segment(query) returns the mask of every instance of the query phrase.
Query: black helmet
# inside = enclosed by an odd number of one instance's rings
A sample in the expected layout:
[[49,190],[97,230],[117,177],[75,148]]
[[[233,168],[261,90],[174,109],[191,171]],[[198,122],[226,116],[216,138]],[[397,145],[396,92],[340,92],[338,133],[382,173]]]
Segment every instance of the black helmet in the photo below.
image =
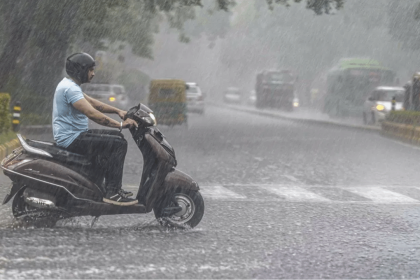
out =
[[76,79],[83,84],[84,83],[88,82],[88,73],[89,69],[95,66],[95,61],[89,54],[85,53],[76,53],[69,56],[66,61],[66,71],[69,76]]

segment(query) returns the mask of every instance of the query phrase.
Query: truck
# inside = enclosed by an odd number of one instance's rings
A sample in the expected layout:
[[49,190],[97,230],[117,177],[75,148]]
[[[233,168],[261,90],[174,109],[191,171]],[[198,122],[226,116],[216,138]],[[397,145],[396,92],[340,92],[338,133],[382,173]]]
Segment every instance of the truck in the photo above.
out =
[[257,74],[256,79],[255,91],[256,93],[256,108],[278,108],[283,109],[288,111],[292,111],[294,107],[293,103],[295,96],[294,92],[295,88],[296,79],[290,70],[265,70]]

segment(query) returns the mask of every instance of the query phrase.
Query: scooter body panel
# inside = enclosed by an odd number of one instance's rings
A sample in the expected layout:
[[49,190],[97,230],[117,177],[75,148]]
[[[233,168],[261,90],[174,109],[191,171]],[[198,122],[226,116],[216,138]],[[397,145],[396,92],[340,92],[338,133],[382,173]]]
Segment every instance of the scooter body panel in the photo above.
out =
[[137,144],[143,155],[144,167],[143,166],[142,178],[140,184],[139,191],[136,198],[141,203],[146,206],[147,211],[151,211],[156,201],[164,192],[162,186],[166,176],[174,166],[176,161],[158,141],[159,141],[155,135],[151,135],[156,131],[152,130],[150,132],[145,134],[142,140]]
[[99,187],[94,184],[78,173],[64,166],[48,160],[35,158],[18,165],[15,167],[10,166],[9,170],[5,171],[6,175],[11,172],[19,181],[19,184],[27,186],[41,191],[47,193],[58,195],[62,193],[66,193],[71,194],[74,198],[97,201],[101,201],[104,194]]
[[186,190],[199,191],[199,187],[197,183],[188,175],[181,171],[176,169],[173,169],[173,171],[169,172],[164,181],[164,188],[165,192],[171,191],[174,190]]

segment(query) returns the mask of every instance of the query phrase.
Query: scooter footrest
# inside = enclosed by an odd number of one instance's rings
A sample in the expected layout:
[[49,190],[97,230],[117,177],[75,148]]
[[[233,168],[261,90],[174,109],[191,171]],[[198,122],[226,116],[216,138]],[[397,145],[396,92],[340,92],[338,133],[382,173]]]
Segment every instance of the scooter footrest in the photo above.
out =
[[83,201],[82,203],[78,203],[72,207],[72,212],[76,214],[76,216],[84,216],[88,215],[95,216],[110,215],[125,214],[146,213],[146,207],[142,204],[136,204],[128,206],[118,206],[103,202],[87,201]]

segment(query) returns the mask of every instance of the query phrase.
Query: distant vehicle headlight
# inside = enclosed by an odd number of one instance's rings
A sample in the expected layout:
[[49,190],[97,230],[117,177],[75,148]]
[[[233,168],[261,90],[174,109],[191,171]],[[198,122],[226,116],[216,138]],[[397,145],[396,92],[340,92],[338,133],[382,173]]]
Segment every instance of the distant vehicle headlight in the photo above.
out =
[[299,102],[295,101],[294,100],[293,105],[294,107],[298,107],[299,106]]
[[376,110],[380,111],[384,111],[385,109],[384,105],[380,104],[376,105]]
[[116,98],[112,96],[110,98],[109,96],[109,101],[112,102],[116,101]]

